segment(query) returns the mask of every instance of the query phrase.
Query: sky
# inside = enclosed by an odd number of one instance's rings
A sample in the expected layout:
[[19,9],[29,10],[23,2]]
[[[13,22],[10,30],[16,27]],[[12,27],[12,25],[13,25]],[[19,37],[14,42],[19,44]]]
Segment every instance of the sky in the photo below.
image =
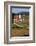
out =
[[12,8],[12,13],[16,13],[23,12],[29,12],[29,9],[27,8]]

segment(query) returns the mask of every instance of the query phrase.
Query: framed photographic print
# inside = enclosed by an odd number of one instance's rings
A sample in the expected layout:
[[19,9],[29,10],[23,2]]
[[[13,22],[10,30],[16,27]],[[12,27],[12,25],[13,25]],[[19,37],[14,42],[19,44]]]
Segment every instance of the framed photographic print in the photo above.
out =
[[5,20],[4,25],[4,31],[5,29],[4,34],[4,42],[6,43],[10,43],[8,44],[12,43],[10,44],[17,43],[31,43],[35,42],[35,3],[25,2],[12,2],[8,1],[4,3],[4,22]]

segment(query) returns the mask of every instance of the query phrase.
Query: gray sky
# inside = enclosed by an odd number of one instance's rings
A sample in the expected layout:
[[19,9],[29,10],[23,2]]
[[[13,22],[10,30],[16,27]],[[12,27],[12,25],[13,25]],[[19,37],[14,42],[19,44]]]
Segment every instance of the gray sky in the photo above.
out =
[[12,13],[16,13],[23,12],[29,12],[29,9],[25,8],[27,9],[23,8],[12,8]]

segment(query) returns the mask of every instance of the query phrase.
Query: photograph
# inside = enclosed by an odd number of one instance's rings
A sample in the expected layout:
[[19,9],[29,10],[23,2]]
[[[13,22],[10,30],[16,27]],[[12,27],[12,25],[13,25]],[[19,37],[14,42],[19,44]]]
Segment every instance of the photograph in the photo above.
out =
[[35,41],[35,3],[28,2],[30,3],[26,2],[12,2],[8,1],[10,2],[4,2],[4,43],[10,44],[23,43],[34,43]]
[[10,11],[11,10],[12,22],[11,28],[12,28],[11,36],[29,36],[29,9],[32,7],[18,7],[14,6],[16,7],[12,6],[14,7],[11,6],[11,7]]

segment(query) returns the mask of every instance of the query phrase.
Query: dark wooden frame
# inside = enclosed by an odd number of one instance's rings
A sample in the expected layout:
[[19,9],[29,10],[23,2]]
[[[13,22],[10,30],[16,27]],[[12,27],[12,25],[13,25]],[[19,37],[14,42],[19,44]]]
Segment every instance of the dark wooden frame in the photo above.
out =
[[[32,3],[28,2],[15,2],[7,1],[5,2],[4,3],[4,43],[11,44],[22,43],[34,43],[35,41],[35,3],[30,2]],[[27,41],[23,42],[25,41],[21,41],[17,42],[19,41],[15,42],[9,42],[8,39],[8,5],[14,3],[19,4],[17,3],[21,4],[32,5],[33,5],[33,9],[34,7],[33,12],[34,10],[33,15],[34,19],[32,20],[34,21],[33,24],[34,28],[33,26],[33,33],[34,31],[33,36],[33,40]],[[5,16],[6,18],[6,32],[5,29]]]

